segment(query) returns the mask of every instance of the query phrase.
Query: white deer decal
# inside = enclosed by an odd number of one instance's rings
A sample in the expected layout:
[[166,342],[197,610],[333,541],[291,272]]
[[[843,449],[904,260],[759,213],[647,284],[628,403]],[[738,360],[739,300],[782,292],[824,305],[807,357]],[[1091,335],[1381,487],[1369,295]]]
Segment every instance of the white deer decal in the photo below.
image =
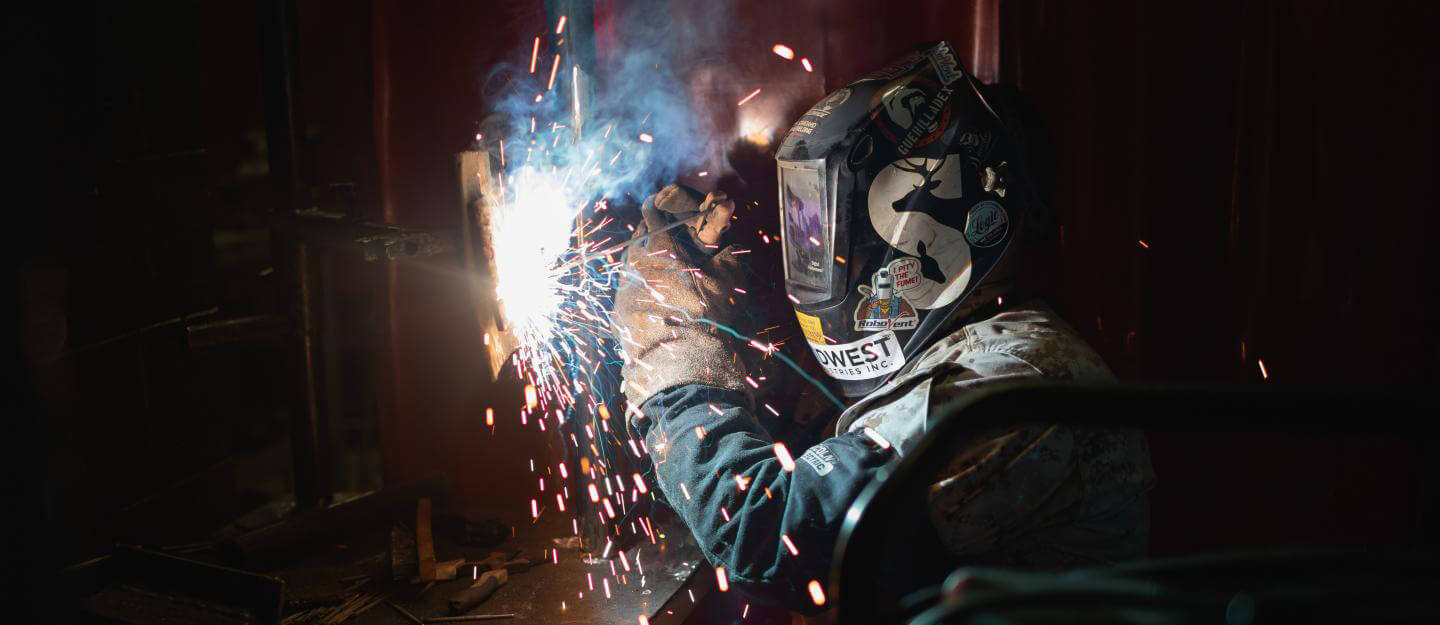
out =
[[968,284],[972,267],[969,246],[961,231],[945,225],[922,211],[933,200],[957,199],[962,196],[962,156],[953,154],[941,159],[916,157],[898,160],[883,169],[872,182],[867,199],[870,220],[877,233],[894,247],[921,260],[921,279],[919,284],[905,291],[905,297],[919,309],[937,308],[955,301]]

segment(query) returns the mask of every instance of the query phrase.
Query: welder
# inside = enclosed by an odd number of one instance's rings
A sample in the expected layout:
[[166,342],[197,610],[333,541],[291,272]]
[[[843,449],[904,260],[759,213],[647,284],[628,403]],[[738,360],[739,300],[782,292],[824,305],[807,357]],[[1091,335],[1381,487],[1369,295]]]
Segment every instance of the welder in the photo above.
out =
[[[625,349],[624,392],[631,407],[627,422],[649,447],[659,488],[733,586],[797,609],[815,609],[808,582],[826,579],[833,547],[846,510],[879,470],[913,450],[948,399],[997,382],[1043,378],[1097,383],[1113,379],[1103,360],[1025,285],[1021,254],[1047,235],[1050,182],[1037,163],[1035,129],[1014,99],[968,75],[946,42],[923,47],[828,95],[797,120],[776,151],[785,282],[801,332],[833,388],[847,399],[830,436],[789,462],[755,415],[755,400],[737,352],[743,345],[725,329],[740,321],[733,295],[746,286],[735,248],[719,246],[735,204],[724,194],[671,185],[645,201],[637,237],[645,238],[626,255],[627,278],[617,292],[615,323]],[[1148,539],[1148,499],[1154,478],[1143,433],[1131,430],[1044,425],[1002,428],[961,450],[929,490],[928,514],[946,548],[968,563],[1055,570],[1144,557]],[[660,230],[697,213],[703,216],[688,228]]]

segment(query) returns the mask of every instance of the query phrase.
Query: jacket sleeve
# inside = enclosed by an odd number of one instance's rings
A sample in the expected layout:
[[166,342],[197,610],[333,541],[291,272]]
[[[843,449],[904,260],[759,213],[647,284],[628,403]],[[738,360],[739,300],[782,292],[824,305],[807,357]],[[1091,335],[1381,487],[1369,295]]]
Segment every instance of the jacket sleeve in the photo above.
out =
[[[694,384],[671,388],[648,399],[641,409],[643,417],[631,416],[631,424],[646,443],[653,460],[659,489],[691,530],[709,561],[725,570],[729,582],[747,594],[798,611],[815,612],[808,588],[811,579],[827,584],[836,539],[846,511],[861,491],[893,456],[860,432],[849,433],[824,440],[795,458],[793,472],[784,471],[770,436],[747,407],[747,397],[740,392]],[[788,539],[799,555],[794,555],[782,536]]]

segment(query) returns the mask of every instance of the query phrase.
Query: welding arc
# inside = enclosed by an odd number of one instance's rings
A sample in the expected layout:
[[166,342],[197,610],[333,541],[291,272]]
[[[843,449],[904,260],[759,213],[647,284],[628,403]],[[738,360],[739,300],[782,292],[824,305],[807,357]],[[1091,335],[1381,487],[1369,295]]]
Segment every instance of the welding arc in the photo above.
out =
[[635,245],[643,243],[650,237],[673,230],[680,227],[693,224],[706,215],[703,211],[692,216],[670,224],[653,232],[649,232],[620,245],[609,248],[607,250],[583,255],[560,266],[560,271],[567,271],[574,267],[582,265],[592,260],[611,254],[623,251]]

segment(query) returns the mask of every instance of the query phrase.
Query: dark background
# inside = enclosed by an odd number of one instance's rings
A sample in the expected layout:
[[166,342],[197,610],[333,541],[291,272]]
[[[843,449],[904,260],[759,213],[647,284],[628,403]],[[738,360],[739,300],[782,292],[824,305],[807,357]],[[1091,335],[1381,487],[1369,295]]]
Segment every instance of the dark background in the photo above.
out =
[[[733,131],[747,123],[729,104],[758,86],[778,99],[752,106],[779,120],[924,40],[949,39],[978,77],[1016,84],[1030,94],[1050,124],[1058,151],[1060,235],[1045,264],[1055,305],[1127,380],[1347,386],[1424,391],[1436,375],[1429,243],[1435,212],[1437,68],[1435,3],[1357,1],[1070,2],[1035,0],[733,2],[721,17],[695,3],[596,0],[597,54],[602,58],[630,44],[616,15],[639,6],[650,20],[695,20],[726,45],[696,97],[723,100],[716,123]],[[282,340],[191,348],[186,327],[209,320],[284,313],[265,214],[274,205],[266,148],[257,3],[166,0],[20,7],[5,23],[8,168],[6,199],[14,232],[6,247],[17,300],[10,419],[12,514],[23,521],[10,546],[44,569],[88,558],[115,541],[181,541],[289,491],[290,347]],[[298,5],[306,183],[311,204],[419,227],[456,227],[452,154],[466,148],[487,106],[487,68],[528,55],[530,39],[548,27],[542,3],[302,0]],[[328,256],[327,389],[336,491],[361,491],[444,471],[451,474],[455,505],[509,498],[524,506],[526,464],[540,444],[512,423],[518,388],[487,380],[466,304],[452,282],[413,263],[366,263],[351,255]],[[1369,438],[1258,436],[1156,437],[1156,549],[1165,554],[1286,544],[1409,544],[1435,521],[1431,415],[1414,415],[1416,428]],[[774,221],[773,170],[735,155],[736,185],[763,204],[745,219]],[[788,43],[817,66],[809,75],[768,52],[775,42]],[[479,425],[487,405],[506,416],[496,434]]]

